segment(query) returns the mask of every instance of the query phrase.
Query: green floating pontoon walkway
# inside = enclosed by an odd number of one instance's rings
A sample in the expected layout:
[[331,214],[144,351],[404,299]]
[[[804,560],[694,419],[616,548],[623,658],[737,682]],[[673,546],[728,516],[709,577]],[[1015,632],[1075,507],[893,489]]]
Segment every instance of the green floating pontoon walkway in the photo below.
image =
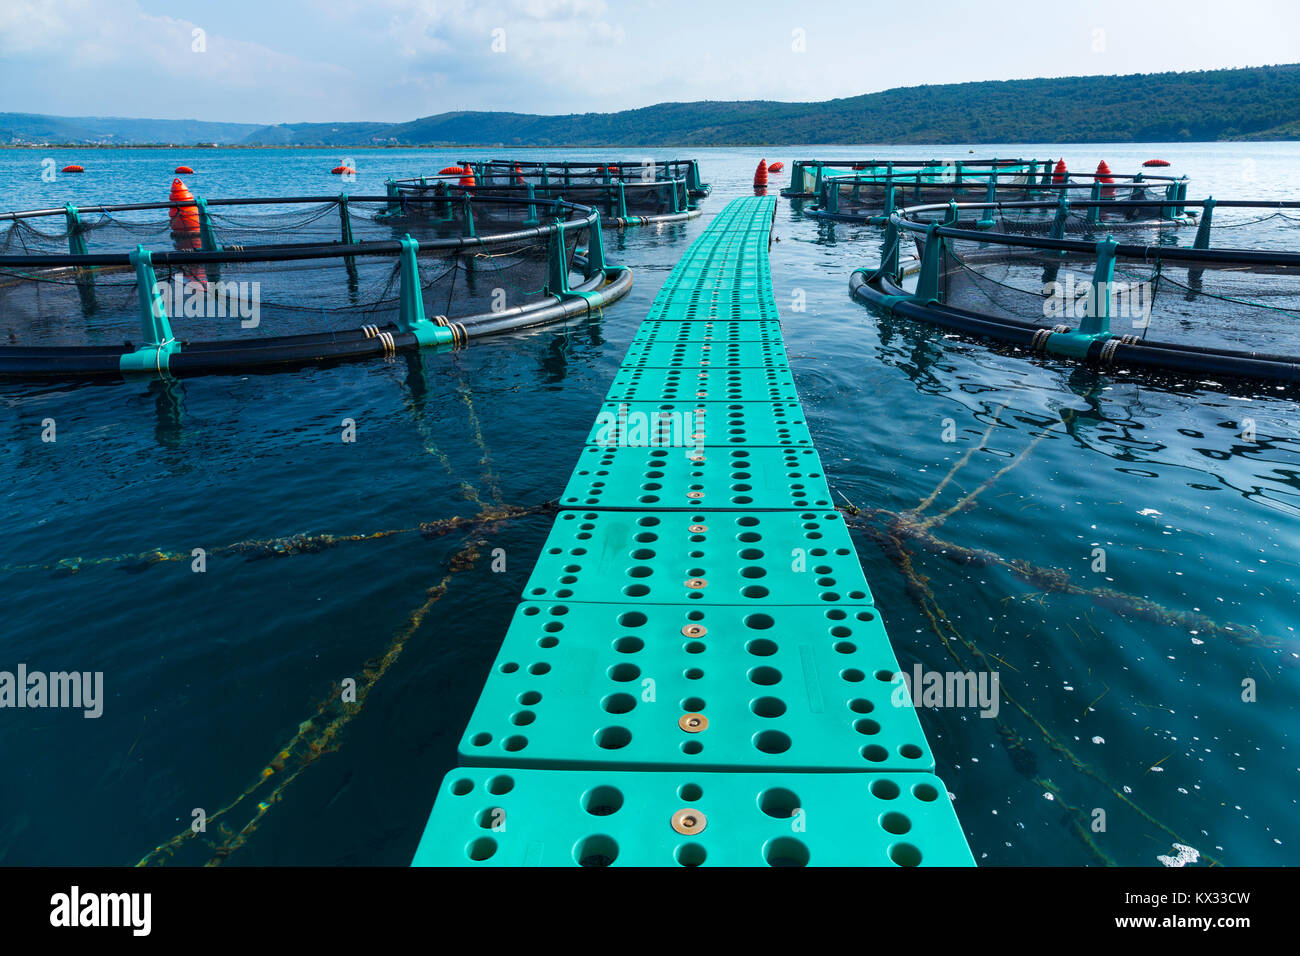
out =
[[775,198],[733,200],[690,247],[665,283],[625,358],[561,498],[559,512],[460,744],[460,767],[444,778],[413,865],[973,865],[973,860],[910,701],[899,699],[895,656],[804,421],[782,340],[767,261]]

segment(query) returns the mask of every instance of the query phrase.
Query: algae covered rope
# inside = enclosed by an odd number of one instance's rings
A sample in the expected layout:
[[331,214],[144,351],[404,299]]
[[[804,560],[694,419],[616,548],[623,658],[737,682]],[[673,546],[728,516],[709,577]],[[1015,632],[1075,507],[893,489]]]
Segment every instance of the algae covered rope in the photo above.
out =
[[[900,567],[908,581],[909,589],[918,600],[932,627],[947,651],[961,668],[968,669],[965,661],[940,628],[944,628],[989,671],[987,656],[975,643],[962,635],[938,603],[926,577],[917,573],[910,560],[910,555],[900,542],[895,541],[897,554],[901,557]],[[1007,690],[1005,683],[999,681],[999,693],[1031,723],[1051,749],[1063,756],[1075,769],[1106,787],[1114,797],[1126,805],[1149,823],[1179,842],[1185,842],[1181,836],[1150,814],[1092,767],[1083,761]],[[994,717],[1004,744],[1015,765],[1014,747],[1024,739],[998,717]],[[1087,829],[1076,826],[1075,831],[1099,858],[1110,859],[1096,845]],[[1220,861],[1203,852],[1202,857],[1216,866]],[[1043,781],[1032,774],[1025,774],[1041,786]]]
[[[554,510],[557,502],[552,501],[527,507],[509,505],[486,508],[478,515],[469,517],[457,516],[420,523],[411,527],[341,535],[329,533],[299,534],[267,539],[252,539],[221,546],[207,551],[208,557],[243,556],[248,560],[255,560],[318,553],[346,543],[374,541],[402,535],[417,534],[427,538],[439,537],[457,530],[470,530],[482,524]],[[93,558],[75,557],[64,558],[52,563],[7,566],[1,570],[6,573],[33,571],[50,571],[60,576],[70,575],[89,568],[110,566],[131,572],[143,571],[156,564],[193,560],[192,551],[154,550]]]
[[[380,656],[371,658],[364,663],[355,691],[355,701],[343,702],[341,684],[324,700],[319,703],[315,712],[300,724],[297,732],[262,769],[255,781],[228,803],[206,817],[207,824],[219,823],[219,831],[230,835],[214,849],[213,857],[204,865],[217,866],[246,843],[269,811],[280,799],[288,785],[320,757],[339,748],[341,735],[350,721],[360,713],[370,692],[399,657],[432,608],[445,594],[454,575],[474,567],[487,541],[476,539],[468,542],[450,556],[447,571],[437,583],[426,590],[424,600],[411,613]],[[141,866],[163,863],[199,834],[188,827],[145,855],[134,865]],[[276,781],[247,822],[236,833],[225,827],[225,817],[271,781]],[[530,509],[506,509],[509,513],[478,517],[471,522],[482,533],[493,533],[508,521],[533,514],[547,506]]]
[[988,549],[969,548],[935,536],[910,517],[910,513],[898,514],[880,509],[860,509],[844,510],[850,527],[875,535],[866,520],[876,518],[898,537],[915,541],[927,551],[937,554],[955,564],[979,567],[995,566],[1004,568],[1022,580],[1044,591],[1092,598],[1096,604],[1117,615],[1131,614],[1136,619],[1199,632],[1203,636],[1226,638],[1239,645],[1273,648],[1285,646],[1283,638],[1267,634],[1248,624],[1221,624],[1201,614],[1171,609],[1156,602],[1109,587],[1088,587],[1074,582],[1069,572],[1062,569],[1040,566],[1021,558],[1007,558]]

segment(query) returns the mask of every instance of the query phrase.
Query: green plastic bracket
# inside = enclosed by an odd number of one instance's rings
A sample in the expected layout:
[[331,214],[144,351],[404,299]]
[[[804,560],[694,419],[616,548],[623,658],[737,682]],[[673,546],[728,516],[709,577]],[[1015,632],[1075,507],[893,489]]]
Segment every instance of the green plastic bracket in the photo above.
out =
[[78,209],[70,203],[65,205],[65,214],[67,222],[68,242],[69,253],[73,255],[87,255],[88,251],[83,232],[83,225],[80,218]]
[[[1165,186],[1165,199],[1167,203],[1171,203],[1176,199],[1177,191],[1177,185],[1172,183]],[[1171,220],[1175,218],[1176,214],[1176,206],[1172,205],[1165,205],[1161,207],[1161,218]]]
[[1110,235],[1096,243],[1097,259],[1092,284],[1092,293],[1085,314],[1076,332],[1093,338],[1109,336],[1111,292],[1115,262],[1115,251],[1118,244]]
[[400,331],[412,334],[422,347],[449,344],[454,341],[454,335],[449,327],[436,325],[426,318],[422,296],[416,254],[419,247],[418,242],[407,233],[400,241],[402,248],[400,262],[400,286],[399,290],[400,304],[397,326]]
[[196,196],[194,201],[197,208],[199,218],[200,246],[201,250],[207,252],[222,252],[222,247],[217,240],[208,208],[204,198]]
[[1196,249],[1208,249],[1210,245],[1210,239],[1214,209],[1217,203],[1212,197],[1208,197],[1203,203],[1201,215],[1193,246]]
[[351,223],[348,193],[342,192],[339,198],[339,209],[341,233],[341,240],[343,244],[351,245],[355,242]]
[[617,191],[618,203],[617,214],[620,219],[626,219],[628,216],[624,183],[620,180],[617,184]]
[[557,218],[553,220],[554,227],[549,239],[547,249],[547,279],[544,291],[548,294],[561,297],[570,293],[568,278],[568,254],[564,237],[565,223]]
[[465,238],[476,238],[476,234],[473,209],[470,194],[465,194],[463,198],[463,212],[464,222],[463,227]]
[[1095,203],[1099,203],[1101,199],[1101,181],[1095,180],[1091,188],[1090,195],[1090,199],[1093,205],[1090,205],[1087,215],[1087,221],[1091,224],[1096,224],[1100,222],[1100,207]]
[[882,244],[882,256],[880,269],[884,274],[896,279],[899,275],[900,267],[900,234],[897,227],[891,216],[887,221],[884,230]]
[[584,276],[589,279],[606,272],[607,268],[604,255],[602,227],[600,216],[595,216],[588,232],[587,259],[587,265]]
[[940,263],[943,256],[943,238],[938,235],[939,223],[931,223],[928,227],[919,275],[915,294],[911,297],[912,301],[923,303],[939,301],[939,277]]
[[385,182],[385,186],[387,198],[387,202],[385,214],[391,216],[399,214],[401,210],[400,195],[397,184],[389,177]]
[[1063,240],[1070,207],[1070,203],[1066,193],[1063,189],[1058,196],[1057,208],[1050,234],[1051,238]]
[[128,255],[136,273],[138,303],[142,333],[142,345],[134,351],[121,354],[118,367],[124,372],[145,372],[164,373],[168,370],[170,355],[181,350],[181,344],[175,339],[162,300],[150,252],[140,244]]
[[535,188],[533,182],[528,182],[526,185],[528,200],[528,214],[523,225],[532,227],[539,225],[536,201]]
[[1112,289],[1117,243],[1110,235],[1096,243],[1097,259],[1090,291],[1084,314],[1077,328],[1070,331],[1050,334],[1045,343],[1045,351],[1077,358],[1085,358],[1095,342],[1115,337],[1110,329]]
[[976,224],[979,229],[991,229],[996,224],[993,217],[995,206],[998,200],[997,187],[997,177],[994,173],[986,183],[984,202],[989,205],[984,211],[984,215]]

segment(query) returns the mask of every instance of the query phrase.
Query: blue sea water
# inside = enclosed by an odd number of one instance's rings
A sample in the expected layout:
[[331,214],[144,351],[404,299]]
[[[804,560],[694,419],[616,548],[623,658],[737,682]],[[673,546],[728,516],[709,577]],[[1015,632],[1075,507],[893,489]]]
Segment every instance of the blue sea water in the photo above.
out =
[[[169,386],[0,383],[0,669],[104,671],[104,716],[52,710],[0,710],[0,864],[132,864],[179,836],[157,860],[251,864],[406,864],[552,516],[537,511],[492,528],[381,535],[505,505],[532,508],[557,499],[626,345],[675,259],[730,197],[747,194],[758,158],[966,155],[962,147],[689,150],[715,189],[696,221],[606,234],[610,256],[635,270],[633,293],[598,317],[478,342],[463,352],[265,375],[193,378]],[[1294,400],[1274,390],[1133,374],[1100,375],[1064,361],[1033,359],[873,313],[848,298],[849,271],[876,261],[879,236],[871,229],[821,223],[780,199],[771,264],[788,349],[814,438],[837,496],[872,513],[855,540],[904,671],[996,667],[1008,695],[996,721],[967,710],[921,709],[920,717],[979,863],[1159,865],[1163,856],[1235,865],[1297,864],[1297,695],[1300,658],[1300,420]],[[382,181],[509,150],[188,150],[0,150],[0,210],[164,199],[176,164],[194,166],[191,189],[205,196],[333,194],[340,184],[327,170],[350,159],[359,175],[349,192],[382,192]],[[977,146],[979,155],[1058,157],[1085,171],[1103,158],[1119,173],[1159,155],[1192,178],[1191,196],[1300,199],[1300,144],[1094,145]],[[936,515],[993,480],[924,539],[907,539],[911,578],[881,531],[931,493],[992,425],[989,437],[925,512]],[[272,557],[213,553],[203,574],[147,555],[324,533],[371,537]],[[317,712],[339,680],[375,675],[360,707],[333,726]],[[534,151],[537,158],[666,158],[665,151]],[[1007,565],[1065,571],[1075,589],[1053,589]],[[85,165],[86,175],[41,179],[44,158]],[[266,784],[260,776],[297,734],[316,745],[294,751]],[[480,541],[476,559],[449,574],[448,560]],[[199,808],[210,822],[203,839],[186,837]],[[1006,560],[967,563],[958,549],[978,549]],[[340,442],[342,419],[357,422],[357,442]],[[505,549],[506,572],[492,572],[490,549]],[[41,442],[42,420],[53,418],[59,440]],[[1256,442],[1241,439],[1245,419],[1255,422]]]

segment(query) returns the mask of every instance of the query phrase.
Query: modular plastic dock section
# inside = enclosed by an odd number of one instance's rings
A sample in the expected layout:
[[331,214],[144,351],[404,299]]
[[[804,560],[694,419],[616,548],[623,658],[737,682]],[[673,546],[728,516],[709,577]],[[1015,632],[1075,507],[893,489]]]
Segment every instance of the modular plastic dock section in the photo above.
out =
[[460,744],[460,767],[444,778],[413,865],[499,866],[606,865],[974,865],[912,705],[894,678],[899,668],[843,520],[837,513],[796,395],[771,288],[768,253],[775,198],[736,199],[721,211],[670,274],[627,353],[563,494],[556,519]]

